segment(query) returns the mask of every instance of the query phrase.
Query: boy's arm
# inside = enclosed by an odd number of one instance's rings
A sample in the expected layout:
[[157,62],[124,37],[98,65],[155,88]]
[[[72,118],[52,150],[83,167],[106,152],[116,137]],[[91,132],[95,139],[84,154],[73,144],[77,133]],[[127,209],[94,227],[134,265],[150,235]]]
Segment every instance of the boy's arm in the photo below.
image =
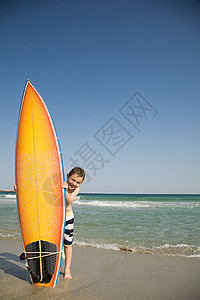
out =
[[66,190],[66,200],[69,206],[70,205],[71,205],[75,199],[78,194],[80,189],[78,187],[74,192],[70,193]]
[[66,201],[68,205],[72,204],[78,194],[80,190],[79,187],[74,190],[74,191],[70,193],[68,190],[68,184],[67,182],[63,182],[61,185],[62,188],[66,189]]

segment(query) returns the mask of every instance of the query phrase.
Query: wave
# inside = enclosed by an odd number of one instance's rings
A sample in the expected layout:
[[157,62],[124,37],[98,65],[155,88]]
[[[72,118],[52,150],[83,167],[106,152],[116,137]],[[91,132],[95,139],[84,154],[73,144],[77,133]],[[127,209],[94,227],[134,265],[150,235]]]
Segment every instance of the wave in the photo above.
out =
[[121,200],[122,201],[151,201],[156,202],[154,201],[163,202],[180,202],[194,201],[192,202],[200,201],[200,194],[94,194],[81,194],[82,193],[79,194],[82,200],[100,200],[105,201],[103,200],[117,201]]
[[0,199],[4,199],[9,200],[7,199],[14,200],[12,199],[16,200],[16,194],[0,194]]
[[75,205],[86,206],[96,207],[125,208],[193,208],[200,207],[200,202],[163,202],[143,201],[118,201],[98,200],[86,200],[76,199],[74,202]]
[[77,240],[75,240],[73,244],[78,246],[87,247],[97,248],[101,249],[112,250],[120,250],[118,245],[116,244],[107,244],[103,243],[87,242],[81,241],[83,242],[81,242]]
[[8,194],[3,197],[11,199],[16,199],[16,195],[10,194]]
[[[200,256],[200,246],[195,245],[181,244],[177,244],[175,245],[171,244],[167,244],[156,246],[146,246],[136,245],[132,246],[128,245],[122,245],[115,243],[97,242],[93,240],[94,241],[80,241],[75,239],[73,244],[78,246],[85,247],[90,247],[100,249],[119,251],[125,251],[134,253],[139,254],[160,255],[163,256],[175,256],[193,258],[199,258]],[[20,232],[10,233],[5,233],[0,232],[0,238],[5,239],[13,239],[20,240],[21,236]]]
[[0,233],[0,238],[5,239],[15,239],[19,240],[21,238],[21,234],[19,233],[12,233],[14,234],[8,233]]
[[115,244],[98,243],[94,242],[87,242],[75,240],[74,245],[85,247],[89,247],[108,250],[122,251],[126,251],[134,253],[143,254],[159,255],[164,256],[178,256],[183,257],[196,258],[200,257],[200,247],[192,245],[182,244],[173,245],[169,244],[162,245],[149,247],[139,246],[132,247]]
[[148,248],[142,247],[141,246],[141,250],[147,253],[152,254],[156,254],[168,256],[172,256],[191,257],[199,257],[200,255],[200,247],[195,245],[181,244],[174,245],[170,244],[164,244],[166,245],[154,246]]

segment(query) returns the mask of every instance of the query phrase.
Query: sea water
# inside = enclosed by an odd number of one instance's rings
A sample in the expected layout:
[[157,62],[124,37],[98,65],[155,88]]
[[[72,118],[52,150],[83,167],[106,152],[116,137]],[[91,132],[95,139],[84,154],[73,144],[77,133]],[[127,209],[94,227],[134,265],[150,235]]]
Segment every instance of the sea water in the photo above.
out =
[[[200,257],[200,195],[161,195],[109,194],[80,194],[73,203],[73,209],[75,217],[75,223],[74,244],[85,246],[117,250],[127,250],[135,252],[153,254],[196,257]],[[0,213],[1,217],[0,224],[0,237],[19,239],[21,238],[17,212],[16,197],[14,192],[0,192]]]

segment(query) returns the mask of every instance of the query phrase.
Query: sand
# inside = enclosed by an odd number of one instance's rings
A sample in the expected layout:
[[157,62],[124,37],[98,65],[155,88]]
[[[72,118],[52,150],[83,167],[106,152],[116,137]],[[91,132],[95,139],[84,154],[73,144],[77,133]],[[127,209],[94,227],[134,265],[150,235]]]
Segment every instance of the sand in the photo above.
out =
[[86,247],[73,246],[73,258],[71,270],[73,280],[63,280],[63,264],[62,266],[60,279],[56,288],[52,288],[36,287],[31,284],[24,262],[19,260],[18,256],[22,251],[21,241],[0,239],[0,289],[1,287],[0,299],[42,299],[51,299],[96,300],[103,299],[116,300],[121,299],[152,300],[171,300],[175,299],[186,300],[195,300],[200,299],[200,258],[191,258],[173,257],[131,253],[126,251],[105,250]]

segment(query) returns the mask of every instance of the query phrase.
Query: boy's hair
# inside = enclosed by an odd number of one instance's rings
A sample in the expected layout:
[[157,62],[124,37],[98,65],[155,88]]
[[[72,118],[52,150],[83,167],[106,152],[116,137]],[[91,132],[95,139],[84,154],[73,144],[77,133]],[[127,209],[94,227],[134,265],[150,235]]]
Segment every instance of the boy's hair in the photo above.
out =
[[85,177],[85,172],[82,168],[78,167],[74,167],[69,173],[69,177],[75,174],[79,175],[78,176],[78,177],[82,177],[84,181]]

